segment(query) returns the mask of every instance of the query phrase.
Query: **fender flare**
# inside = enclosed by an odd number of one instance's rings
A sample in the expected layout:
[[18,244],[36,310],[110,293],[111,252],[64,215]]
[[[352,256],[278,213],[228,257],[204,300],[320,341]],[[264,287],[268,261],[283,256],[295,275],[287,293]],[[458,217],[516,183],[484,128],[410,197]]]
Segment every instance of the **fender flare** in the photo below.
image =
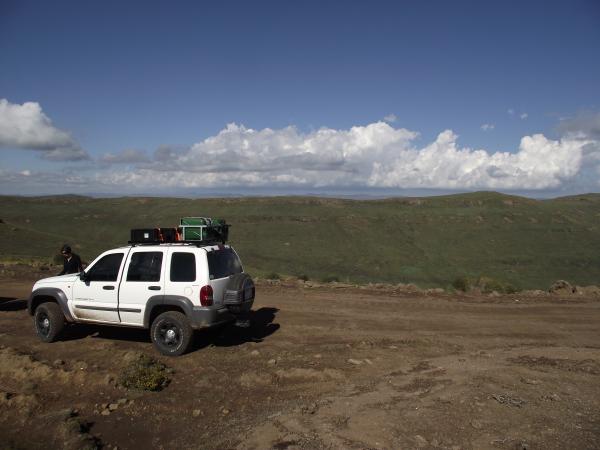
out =
[[31,293],[28,299],[27,303],[27,307],[29,314],[33,316],[35,312],[33,308],[35,298],[41,296],[48,297],[52,297],[60,307],[63,314],[68,322],[74,322],[75,320],[71,314],[68,305],[68,299],[66,295],[62,290],[58,288],[48,287],[43,287],[35,290]]
[[176,306],[182,309],[187,317],[191,317],[193,312],[193,305],[189,298],[183,296],[169,295],[157,295],[149,298],[145,308],[143,322],[145,328],[150,328],[150,317],[154,308],[158,306]]

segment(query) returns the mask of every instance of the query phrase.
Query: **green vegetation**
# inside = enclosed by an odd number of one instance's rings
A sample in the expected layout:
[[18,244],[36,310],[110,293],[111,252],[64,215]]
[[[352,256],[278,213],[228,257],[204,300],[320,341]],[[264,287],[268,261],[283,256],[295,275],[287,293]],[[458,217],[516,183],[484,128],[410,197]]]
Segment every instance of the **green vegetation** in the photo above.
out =
[[169,380],[166,374],[166,366],[147,355],[142,355],[129,362],[120,375],[118,380],[118,384],[128,389],[132,389],[152,391],[157,391],[161,390],[168,384]]
[[459,276],[452,282],[452,288],[457,291],[467,292],[473,289],[477,289],[484,293],[490,293],[495,292],[500,293],[511,294],[519,291],[520,290],[510,283],[501,281],[485,276],[481,276],[477,279],[473,279],[465,276]]
[[458,291],[466,292],[470,290],[471,288],[471,282],[468,277],[464,276],[459,276],[453,281],[452,286],[452,287]]
[[326,283],[339,282],[339,278],[337,276],[333,276],[329,275],[331,276],[326,276],[322,278],[322,282]]
[[[176,225],[180,217],[201,215],[226,218],[231,225],[230,240],[242,257],[248,272],[261,277],[275,273],[287,276],[299,274],[313,280],[336,279],[352,282],[414,283],[422,287],[450,286],[460,277],[465,277],[476,288],[480,279],[492,280],[505,290],[513,289],[546,288],[556,279],[565,279],[578,285],[600,284],[600,195],[594,194],[541,201],[489,192],[479,192],[448,196],[362,201],[301,197],[196,199],[164,198],[117,198],[101,199],[73,196],[43,197],[0,197],[0,252],[4,258],[51,260],[64,242],[69,243],[84,261],[92,261],[100,252],[127,243],[130,229]],[[487,280],[482,289],[495,284]]]
[[280,280],[281,278],[281,277],[278,273],[274,272],[273,272],[266,275],[265,278],[271,280]]

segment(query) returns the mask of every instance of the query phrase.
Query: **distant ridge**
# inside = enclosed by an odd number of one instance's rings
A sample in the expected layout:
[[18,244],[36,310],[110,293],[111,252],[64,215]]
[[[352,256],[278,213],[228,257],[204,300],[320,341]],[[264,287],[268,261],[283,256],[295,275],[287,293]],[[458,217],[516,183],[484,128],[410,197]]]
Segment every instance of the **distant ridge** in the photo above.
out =
[[199,199],[143,197],[94,198],[75,195],[32,197],[0,196],[0,234],[0,253],[6,258],[52,258],[64,242],[70,243],[83,258],[89,261],[106,249],[127,243],[130,227],[174,226],[182,216],[202,215],[226,218],[232,225],[230,234],[232,243],[240,253],[248,270],[259,277],[273,274],[308,277],[315,280],[334,279],[358,282],[415,283],[423,287],[447,286],[460,277],[489,277],[519,288],[546,288],[556,279],[566,279],[575,284],[600,284],[600,194],[595,193],[540,200],[514,195],[483,191],[469,193],[422,197],[403,197],[363,200],[311,196],[233,197]]
[[547,201],[565,199],[589,199],[600,198],[600,193],[588,193],[564,195],[552,197],[539,197],[493,191],[473,191],[471,192],[445,193],[436,193],[429,195],[407,195],[381,194],[339,194],[307,193],[286,193],[267,195],[263,193],[208,193],[204,195],[160,195],[148,193],[130,194],[97,193],[81,194],[59,194],[37,195],[11,195],[0,194],[0,198],[4,197],[25,198],[79,198],[102,199],[124,198],[183,199],[194,200],[228,198],[314,198],[350,200],[362,200],[366,201],[373,200],[402,199],[420,199],[424,200],[433,198],[474,197],[511,197],[532,200]]

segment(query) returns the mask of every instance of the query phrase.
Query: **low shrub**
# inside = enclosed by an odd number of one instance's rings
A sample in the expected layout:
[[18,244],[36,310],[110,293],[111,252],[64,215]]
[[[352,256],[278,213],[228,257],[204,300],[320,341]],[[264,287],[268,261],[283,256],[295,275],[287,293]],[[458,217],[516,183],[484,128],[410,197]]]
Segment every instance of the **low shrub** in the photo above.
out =
[[266,275],[266,278],[270,280],[280,280],[281,278],[281,277],[278,273],[274,272],[273,272]]
[[452,283],[452,287],[456,289],[458,291],[466,292],[470,290],[471,288],[471,282],[468,277],[464,276],[458,276]]
[[501,293],[510,294],[518,292],[518,289],[513,285],[507,282],[503,282],[499,280],[494,279],[490,277],[481,276],[478,280],[477,285],[483,293],[487,293],[496,292]]
[[336,276],[327,276],[322,279],[322,282],[327,283],[335,282],[339,282],[339,278]]
[[118,384],[128,389],[133,389],[151,391],[159,391],[168,385],[169,379],[167,376],[167,370],[166,366],[148,355],[140,355],[128,363],[121,373],[118,379]]
[[509,294],[513,294],[519,292],[520,290],[519,288],[509,283],[506,283],[505,286],[505,293]]
[[476,281],[465,276],[458,276],[452,283],[451,287],[458,291],[467,292],[473,289],[477,289],[486,294],[494,292],[506,294],[512,294],[517,292],[520,290],[510,283],[501,281],[487,276],[480,276]]
[[308,281],[309,279],[308,275],[304,274],[298,276],[298,279],[304,281]]

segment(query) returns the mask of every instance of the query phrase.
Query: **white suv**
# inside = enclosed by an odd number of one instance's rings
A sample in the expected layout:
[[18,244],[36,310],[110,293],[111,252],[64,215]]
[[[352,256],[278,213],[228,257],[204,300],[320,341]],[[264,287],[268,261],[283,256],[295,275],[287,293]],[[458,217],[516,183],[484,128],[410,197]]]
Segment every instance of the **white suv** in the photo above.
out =
[[42,279],[34,284],[28,303],[28,312],[33,316],[36,333],[43,342],[55,341],[66,323],[89,323],[150,328],[152,342],[161,353],[174,356],[186,353],[192,341],[193,330],[218,325],[242,317],[250,311],[255,297],[255,288],[252,279],[244,272],[238,255],[230,245],[207,245],[183,243],[164,244],[138,244],[107,251],[94,260],[84,272]]

